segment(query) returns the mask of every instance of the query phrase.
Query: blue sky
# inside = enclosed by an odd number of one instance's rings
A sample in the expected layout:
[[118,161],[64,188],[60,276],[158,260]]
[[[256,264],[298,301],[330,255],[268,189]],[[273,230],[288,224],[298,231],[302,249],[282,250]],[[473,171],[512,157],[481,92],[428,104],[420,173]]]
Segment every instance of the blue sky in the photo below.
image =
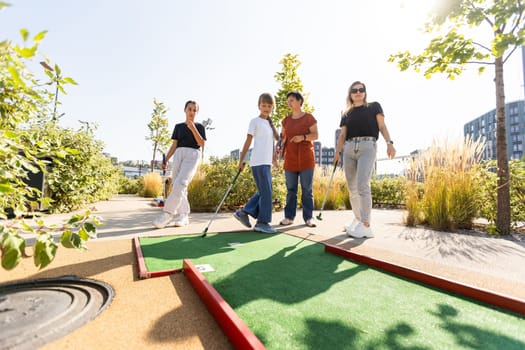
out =
[[[41,52],[61,67],[64,75],[73,77],[80,85],[67,87],[68,95],[60,95],[59,113],[65,113],[60,122],[64,127],[79,128],[81,119],[98,125],[96,136],[105,143],[107,152],[121,160],[151,160],[152,146],[145,138],[148,134],[147,124],[153,111],[153,98],[166,103],[171,130],[175,124],[184,120],[183,106],[186,100],[193,99],[200,103],[199,120],[211,118],[216,129],[209,131],[205,155],[223,156],[243,145],[249,120],[258,114],[257,99],[261,92],[275,93],[280,87],[273,77],[281,68],[279,61],[287,53],[298,54],[301,62],[299,73],[310,102],[314,107],[323,146],[334,147],[334,131],[338,127],[340,112],[344,108],[347,88],[355,79],[367,83],[369,101],[380,101],[385,112],[386,121],[399,155],[429,146],[434,139],[455,138],[462,136],[463,124],[494,108],[495,98],[493,72],[490,68],[479,77],[474,66],[453,82],[438,75],[429,80],[413,72],[399,72],[395,64],[386,62],[389,54],[406,50],[418,52],[430,39],[418,30],[435,0],[377,0],[361,1],[347,0],[305,1],[272,0],[260,1],[238,0],[158,0],[146,1],[124,0],[49,0],[43,1],[13,0],[10,7],[0,12],[0,41],[7,39],[20,43],[19,28],[27,28],[33,35],[43,30],[49,31],[41,46]],[[512,101],[524,98],[521,51],[517,51],[505,66],[506,100]],[[378,149],[378,158],[386,157],[386,146],[381,139]]]

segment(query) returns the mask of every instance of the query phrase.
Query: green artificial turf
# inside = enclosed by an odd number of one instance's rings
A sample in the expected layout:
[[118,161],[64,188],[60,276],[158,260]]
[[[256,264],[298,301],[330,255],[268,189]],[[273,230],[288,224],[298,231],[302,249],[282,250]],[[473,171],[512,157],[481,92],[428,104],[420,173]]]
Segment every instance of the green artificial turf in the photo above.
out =
[[272,235],[245,232],[237,233],[208,234],[207,238],[191,235],[139,239],[149,272],[182,267],[182,259],[189,258],[195,265],[210,264],[215,271],[202,273],[268,349],[519,349],[525,349],[525,321],[524,317],[410,281],[325,252],[323,245],[284,234]]

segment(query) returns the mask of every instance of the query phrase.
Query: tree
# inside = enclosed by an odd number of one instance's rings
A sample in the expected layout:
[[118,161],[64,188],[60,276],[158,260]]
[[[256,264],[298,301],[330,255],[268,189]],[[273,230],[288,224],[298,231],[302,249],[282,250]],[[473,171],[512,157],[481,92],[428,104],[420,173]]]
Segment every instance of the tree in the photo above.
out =
[[[521,45],[525,44],[525,26],[524,9],[525,3],[521,0],[448,0],[439,2],[438,7],[426,24],[426,33],[436,35],[420,55],[414,55],[409,52],[400,52],[390,56],[389,61],[396,62],[402,72],[412,67],[418,73],[424,68],[424,76],[429,78],[436,73],[442,73],[447,74],[448,78],[453,79],[461,74],[467,65],[479,65],[478,70],[480,74],[489,66],[494,68],[495,93],[496,97],[496,136],[497,158],[497,175],[498,179],[496,228],[500,234],[509,234],[511,225],[510,206],[510,180],[507,150],[504,84],[504,65],[510,57]],[[474,36],[480,32],[468,31],[474,27],[481,27],[483,25],[493,34],[488,38],[479,38]]]
[[275,110],[272,116],[272,121],[275,123],[279,122],[285,118],[291,112],[288,106],[287,99],[287,94],[291,91],[297,91],[301,93],[304,99],[303,106],[303,110],[308,113],[313,113],[314,109],[308,102],[308,94],[304,92],[304,88],[301,80],[297,72],[298,69],[301,63],[298,59],[298,55],[293,55],[287,52],[279,63],[282,65],[282,71],[275,74],[274,77],[277,81],[281,83],[281,87],[276,94],[275,103]]
[[166,116],[167,110],[163,102],[159,102],[154,98],[154,108],[152,113],[150,122],[148,124],[148,128],[150,132],[146,139],[152,141],[153,147],[153,155],[151,163],[151,172],[153,172],[155,163],[156,156],[157,150],[165,154],[166,150],[170,143],[170,136],[168,126],[168,120]]

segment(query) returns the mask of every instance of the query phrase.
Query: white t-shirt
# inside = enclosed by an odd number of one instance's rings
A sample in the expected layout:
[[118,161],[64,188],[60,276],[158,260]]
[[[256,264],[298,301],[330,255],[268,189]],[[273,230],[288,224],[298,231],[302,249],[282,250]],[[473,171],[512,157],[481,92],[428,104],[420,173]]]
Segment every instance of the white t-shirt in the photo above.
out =
[[248,133],[253,136],[253,146],[250,157],[250,166],[267,165],[272,165],[273,145],[273,132],[268,120],[264,119],[260,117],[256,117],[249,122]]

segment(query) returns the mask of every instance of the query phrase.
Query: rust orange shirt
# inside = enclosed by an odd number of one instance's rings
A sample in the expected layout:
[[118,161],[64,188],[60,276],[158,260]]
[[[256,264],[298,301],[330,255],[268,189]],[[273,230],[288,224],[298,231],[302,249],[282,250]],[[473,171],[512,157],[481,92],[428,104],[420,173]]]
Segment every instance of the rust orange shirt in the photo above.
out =
[[290,115],[285,118],[282,122],[282,127],[284,142],[284,169],[291,171],[300,171],[315,168],[315,162],[314,147],[312,141],[304,141],[297,143],[288,141],[295,136],[299,135],[302,136],[310,133],[309,128],[317,123],[316,119],[310,113],[305,113],[301,118],[295,119]]

